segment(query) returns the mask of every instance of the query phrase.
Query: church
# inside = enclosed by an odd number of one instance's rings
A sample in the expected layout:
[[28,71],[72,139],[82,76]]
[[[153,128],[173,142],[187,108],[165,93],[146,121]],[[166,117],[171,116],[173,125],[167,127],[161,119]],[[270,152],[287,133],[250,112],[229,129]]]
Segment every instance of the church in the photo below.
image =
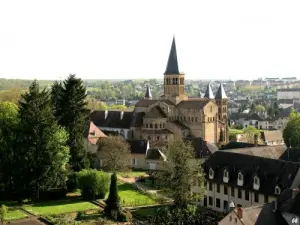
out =
[[115,131],[122,135],[127,139],[132,140],[148,139],[152,147],[163,147],[169,141],[179,137],[185,138],[192,137],[200,137],[207,142],[213,143],[224,142],[228,142],[228,136],[227,97],[223,86],[221,83],[215,95],[209,83],[203,98],[189,98],[185,91],[185,74],[179,71],[175,39],[174,36],[172,43],[166,68],[164,75],[164,91],[162,96],[157,99],[152,99],[151,87],[147,86],[144,97],[136,103],[134,110],[132,112],[110,111],[95,111],[91,113],[91,119],[103,132],[108,131]]

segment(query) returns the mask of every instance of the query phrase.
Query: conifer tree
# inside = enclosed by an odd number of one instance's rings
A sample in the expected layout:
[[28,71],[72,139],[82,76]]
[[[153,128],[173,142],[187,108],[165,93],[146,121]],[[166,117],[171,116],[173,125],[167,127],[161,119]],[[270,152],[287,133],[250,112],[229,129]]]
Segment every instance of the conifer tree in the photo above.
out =
[[113,216],[115,213],[115,217],[117,217],[121,210],[120,202],[120,198],[118,194],[117,179],[117,177],[115,173],[114,172],[111,176],[111,180],[110,187],[109,195],[106,201],[106,206],[104,210],[105,214],[108,216]]
[[66,142],[68,136],[64,129],[58,126],[53,115],[50,100],[50,95],[48,91],[44,90],[40,91],[38,83],[34,81],[29,88],[29,91],[22,96],[19,105],[19,111],[20,129],[18,133],[18,145],[16,163],[18,167],[18,179],[16,179],[19,188],[24,191],[34,192],[37,199],[39,198],[39,192],[50,187],[61,187],[65,186],[66,178],[66,171],[65,167],[69,157],[69,151]]
[[[87,105],[86,98],[86,90],[81,79],[78,78],[74,75],[69,75],[69,77],[64,81],[62,85],[58,84],[54,84],[52,88],[52,99],[55,109],[54,115],[55,114],[59,124],[64,126],[69,135],[68,144],[70,148],[70,153],[71,157],[70,162],[71,166],[74,171],[79,171],[82,169],[89,167],[89,161],[87,153],[84,148],[83,143],[84,127],[85,121],[88,115],[89,111],[86,106]],[[56,89],[60,91],[56,92]]]

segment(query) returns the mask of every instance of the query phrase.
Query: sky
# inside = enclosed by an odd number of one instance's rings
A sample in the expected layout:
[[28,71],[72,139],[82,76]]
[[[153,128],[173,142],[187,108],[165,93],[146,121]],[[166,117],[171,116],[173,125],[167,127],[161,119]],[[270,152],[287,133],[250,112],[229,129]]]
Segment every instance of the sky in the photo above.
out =
[[186,74],[186,79],[254,79],[262,77],[288,77],[293,76],[300,77],[300,1],[253,0],[249,1],[241,0],[184,0],[180,1],[174,0],[87,0],[83,1],[71,0],[25,0],[1,0],[0,5],[0,78],[39,79],[63,79],[72,73],[83,79],[145,79],[152,78],[161,79],[165,70],[173,36],[175,35],[179,65],[179,70]]

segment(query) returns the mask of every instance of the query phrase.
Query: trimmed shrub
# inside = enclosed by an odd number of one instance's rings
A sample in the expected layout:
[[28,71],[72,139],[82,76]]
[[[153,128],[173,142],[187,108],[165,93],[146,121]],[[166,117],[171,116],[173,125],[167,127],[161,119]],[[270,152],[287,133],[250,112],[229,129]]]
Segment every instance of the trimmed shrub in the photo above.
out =
[[103,171],[99,171],[95,169],[85,169],[77,173],[77,185],[81,192],[82,197],[87,200],[91,200],[99,198],[104,198],[104,197],[108,191],[109,185],[109,175]]

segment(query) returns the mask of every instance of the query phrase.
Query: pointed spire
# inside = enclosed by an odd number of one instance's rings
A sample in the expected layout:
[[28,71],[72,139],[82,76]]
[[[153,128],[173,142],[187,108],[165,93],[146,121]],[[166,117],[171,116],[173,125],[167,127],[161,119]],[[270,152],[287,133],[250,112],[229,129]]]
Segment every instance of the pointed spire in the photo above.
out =
[[176,74],[180,74],[179,71],[178,66],[177,53],[176,49],[175,36],[173,36],[173,39],[170,52],[168,61],[165,73],[163,74],[167,75]]
[[210,83],[208,83],[206,91],[205,90],[204,98],[213,99],[214,99],[214,96]]
[[223,99],[227,99],[227,96],[222,83],[221,83],[216,94],[215,99],[219,99],[217,100]]
[[145,94],[144,99],[152,99],[152,96],[151,91],[149,85],[147,85]]

